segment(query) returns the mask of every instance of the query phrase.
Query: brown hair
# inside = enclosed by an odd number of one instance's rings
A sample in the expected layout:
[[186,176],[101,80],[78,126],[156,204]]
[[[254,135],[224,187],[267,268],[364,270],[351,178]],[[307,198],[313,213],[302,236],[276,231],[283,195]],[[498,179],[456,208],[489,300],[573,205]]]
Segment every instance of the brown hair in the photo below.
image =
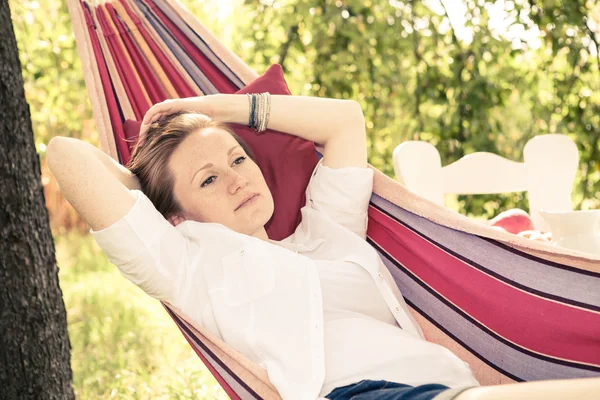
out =
[[173,192],[174,180],[172,172],[168,166],[170,158],[175,150],[191,133],[208,128],[217,128],[227,131],[240,145],[249,157],[253,160],[253,156],[247,144],[226,125],[203,114],[187,112],[180,112],[162,118],[152,124],[146,134],[146,139],[143,145],[136,144],[127,167],[139,180],[141,189],[152,202],[158,211],[165,217],[181,212],[181,208],[176,200]]

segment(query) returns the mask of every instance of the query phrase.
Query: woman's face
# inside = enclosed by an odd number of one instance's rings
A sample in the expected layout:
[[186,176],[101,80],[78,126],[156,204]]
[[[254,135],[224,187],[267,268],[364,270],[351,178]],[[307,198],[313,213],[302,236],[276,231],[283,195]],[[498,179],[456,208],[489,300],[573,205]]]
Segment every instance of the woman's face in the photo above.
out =
[[[174,194],[183,211],[182,218],[203,222],[219,223],[238,232],[252,236],[264,227],[273,214],[274,206],[272,195],[257,164],[251,160],[234,138],[226,131],[216,128],[208,128],[191,134],[177,147],[169,161],[169,166],[174,176]],[[181,222],[181,218],[175,218],[174,224]]]

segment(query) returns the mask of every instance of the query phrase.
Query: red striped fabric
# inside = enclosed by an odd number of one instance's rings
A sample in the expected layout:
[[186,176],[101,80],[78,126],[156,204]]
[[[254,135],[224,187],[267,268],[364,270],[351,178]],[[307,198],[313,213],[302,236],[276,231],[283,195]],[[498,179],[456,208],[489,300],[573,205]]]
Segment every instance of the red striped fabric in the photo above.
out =
[[216,370],[212,365],[206,358],[195,344],[191,338],[181,330],[181,322],[177,322],[177,325],[180,329],[184,335],[186,339],[195,352],[203,362],[207,368],[211,373],[223,389],[227,394],[231,400],[240,400],[240,397],[236,393],[220,374]]
[[141,120],[146,112],[151,106],[145,98],[144,90],[137,81],[135,74],[127,60],[126,56],[123,52],[118,42],[119,38],[106,18],[104,11],[106,8],[103,6],[97,6],[97,17],[101,26],[113,59],[117,67],[121,81],[124,87],[134,112],[136,119]]
[[132,59],[135,69],[144,83],[144,88],[150,99],[153,104],[166,100],[167,96],[159,81],[144,56],[135,43],[128,30],[122,22],[112,4],[106,3],[105,7],[117,29],[117,34],[121,36],[122,41],[125,46],[128,53]]
[[120,0],[120,2],[123,6],[141,34],[159,63],[163,71],[175,88],[180,97],[182,98],[195,96],[195,93],[185,80],[179,73],[152,38],[143,25],[136,14],[132,11],[126,0]]
[[194,351],[202,361],[223,389],[232,400],[240,400],[240,398],[232,388],[218,372],[200,350],[194,341],[194,338],[192,337],[185,331],[184,326],[185,324],[170,311],[167,306],[163,304],[167,312],[173,319],[183,335],[186,339]]
[[469,316],[504,339],[534,352],[560,359],[600,366],[600,338],[597,334],[600,330],[600,313],[582,309],[533,295],[502,282],[454,256],[430,242],[425,238],[372,207],[369,211],[369,236],[381,246],[411,273]]
[[208,79],[217,89],[219,93],[230,94],[234,93],[239,89],[204,55],[198,49],[176,25],[152,2],[148,0],[143,0],[163,23],[169,31],[177,40]]
[[117,98],[111,83],[109,72],[105,63],[103,54],[94,28],[94,24],[88,8],[81,2],[80,2],[84,15],[93,50],[102,84],[102,88],[106,101],[112,128],[114,133],[116,146],[121,162],[125,164],[129,159],[129,149],[127,143],[123,140],[125,136],[124,130],[122,125],[123,123],[120,117],[120,111]]

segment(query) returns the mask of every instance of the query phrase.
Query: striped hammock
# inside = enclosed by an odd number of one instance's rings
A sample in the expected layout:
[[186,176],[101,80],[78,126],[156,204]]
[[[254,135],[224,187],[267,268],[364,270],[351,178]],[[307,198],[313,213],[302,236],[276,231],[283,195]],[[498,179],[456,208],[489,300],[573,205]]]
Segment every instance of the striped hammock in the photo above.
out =
[[[413,314],[429,341],[445,346],[469,364],[478,380],[485,385],[536,380],[600,376],[600,257],[558,248],[501,232],[457,214],[417,196],[376,170],[373,194],[369,211],[368,241],[379,253],[395,279]],[[96,2],[68,0],[79,52],[103,150],[123,164],[128,159],[129,149],[123,123],[127,120],[140,120],[151,104],[170,98],[178,98],[217,93],[233,93],[256,78],[257,74],[226,48],[176,0],[113,0]],[[171,306],[164,306],[196,352],[232,399],[279,399],[265,371]]]

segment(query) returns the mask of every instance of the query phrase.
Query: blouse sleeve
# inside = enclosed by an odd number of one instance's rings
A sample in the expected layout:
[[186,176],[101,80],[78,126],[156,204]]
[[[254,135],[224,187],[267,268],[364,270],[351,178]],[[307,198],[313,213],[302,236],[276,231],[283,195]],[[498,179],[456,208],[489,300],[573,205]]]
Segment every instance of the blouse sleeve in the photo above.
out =
[[370,168],[350,167],[335,169],[323,165],[321,160],[317,165],[307,188],[307,206],[311,207],[326,214],[335,221],[365,239],[368,219],[367,212],[373,188],[373,172]]
[[175,304],[175,296],[180,285],[183,281],[189,260],[187,239],[160,214],[144,193],[138,190],[132,190],[137,197],[136,201],[131,210],[123,217],[108,227],[98,231],[90,230],[91,234],[112,263],[118,267],[124,276],[138,286],[152,297]]

